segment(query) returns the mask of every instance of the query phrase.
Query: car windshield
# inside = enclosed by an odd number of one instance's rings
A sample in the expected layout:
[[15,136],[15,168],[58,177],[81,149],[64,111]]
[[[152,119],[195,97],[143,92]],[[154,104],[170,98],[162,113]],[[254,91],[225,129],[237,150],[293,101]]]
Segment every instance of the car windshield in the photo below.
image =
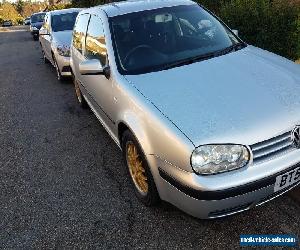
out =
[[45,13],[39,13],[41,14],[36,14],[31,16],[31,23],[43,22],[45,15]]
[[118,68],[121,74],[139,74],[163,70],[169,68],[191,63],[218,55],[228,53],[237,49],[235,46],[242,45],[241,41],[227,28],[214,17],[198,5],[193,5],[169,7],[127,14],[110,18],[110,22],[113,32],[113,41]]
[[53,32],[56,32],[69,30],[73,30],[73,29],[78,12],[71,12],[73,13],[69,13],[52,15],[51,20],[51,25]]

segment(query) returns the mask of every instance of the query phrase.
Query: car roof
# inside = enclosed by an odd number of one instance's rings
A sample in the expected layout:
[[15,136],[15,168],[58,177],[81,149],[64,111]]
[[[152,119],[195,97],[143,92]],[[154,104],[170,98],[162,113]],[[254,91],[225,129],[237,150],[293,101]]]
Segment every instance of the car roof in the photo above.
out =
[[[31,17],[36,15],[45,14],[47,13],[45,12],[36,12],[38,13],[33,13],[31,16]],[[30,17],[29,16],[29,18],[30,18]]]
[[65,9],[50,11],[49,13],[52,15],[59,15],[67,13],[78,12],[79,12],[84,9],[80,8],[68,8],[70,9]]
[[97,11],[102,10],[109,16],[107,17],[112,17],[127,14],[129,13],[142,11],[147,10],[156,9],[165,7],[169,7],[183,5],[187,5],[196,4],[196,3],[190,0],[135,0],[127,0],[129,1],[124,1],[111,3],[94,7],[86,10],[86,12],[99,12]]

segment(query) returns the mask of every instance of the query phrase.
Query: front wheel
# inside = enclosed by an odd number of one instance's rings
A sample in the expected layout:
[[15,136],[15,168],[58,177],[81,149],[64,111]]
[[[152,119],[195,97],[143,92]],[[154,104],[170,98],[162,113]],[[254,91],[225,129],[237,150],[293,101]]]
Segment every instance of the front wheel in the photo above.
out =
[[148,206],[153,206],[157,204],[160,200],[160,199],[153,177],[146,159],[140,146],[136,139],[131,132],[128,130],[123,133],[122,139],[122,148],[124,160],[126,165],[127,165],[129,174],[131,178],[135,191],[136,195],[141,202]]
[[83,108],[87,108],[88,106],[88,105],[84,97],[83,96],[79,86],[79,84],[74,75],[72,73],[72,78],[75,90],[75,92],[79,105]]

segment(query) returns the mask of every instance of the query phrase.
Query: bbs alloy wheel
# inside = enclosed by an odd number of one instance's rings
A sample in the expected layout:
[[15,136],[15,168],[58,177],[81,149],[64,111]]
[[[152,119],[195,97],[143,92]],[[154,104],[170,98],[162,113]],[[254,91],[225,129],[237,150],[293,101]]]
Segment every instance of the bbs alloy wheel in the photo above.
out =
[[82,108],[86,108],[87,107],[87,103],[84,97],[83,96],[79,86],[79,84],[74,75],[72,75],[72,77],[74,85],[75,92],[78,102]]
[[153,206],[157,204],[160,200],[160,198],[149,166],[145,156],[138,142],[133,134],[127,129],[123,134],[121,144],[122,142],[122,150],[125,163],[127,165],[128,171],[134,187],[135,193],[139,200],[147,206]]
[[142,196],[146,196],[148,192],[148,183],[147,178],[145,175],[145,169],[143,161],[141,159],[140,155],[138,154],[138,150],[136,146],[135,146],[133,142],[129,141],[126,145],[126,156],[127,163],[129,170],[130,175],[135,186],[138,191]]

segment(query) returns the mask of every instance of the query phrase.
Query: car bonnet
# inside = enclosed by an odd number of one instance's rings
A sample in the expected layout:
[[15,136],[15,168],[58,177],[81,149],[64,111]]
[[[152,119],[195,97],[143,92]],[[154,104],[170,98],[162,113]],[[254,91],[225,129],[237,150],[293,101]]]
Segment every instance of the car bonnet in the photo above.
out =
[[184,66],[162,71],[139,75],[126,75],[127,80],[131,83],[172,122],[197,146],[210,143],[236,143],[249,145],[272,137],[293,128],[296,124],[300,124],[300,67],[292,62],[273,54],[248,45],[247,48],[226,55]]

